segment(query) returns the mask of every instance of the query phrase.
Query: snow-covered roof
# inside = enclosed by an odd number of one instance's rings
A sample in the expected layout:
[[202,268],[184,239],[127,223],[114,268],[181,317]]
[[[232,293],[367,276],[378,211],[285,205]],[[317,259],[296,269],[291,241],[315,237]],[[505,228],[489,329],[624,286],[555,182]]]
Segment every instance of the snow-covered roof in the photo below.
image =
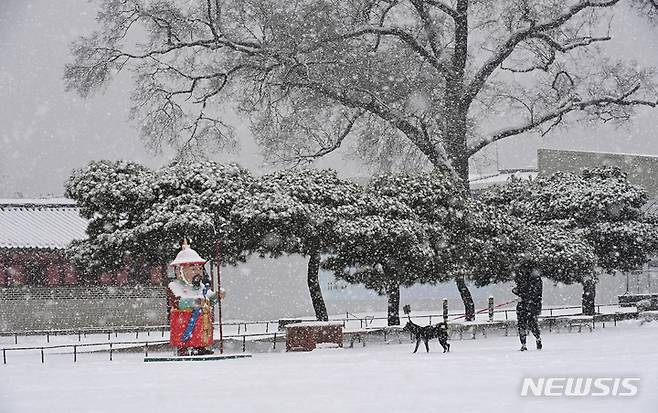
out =
[[23,206],[27,207],[32,206],[52,206],[56,207],[69,206],[73,207],[76,206],[76,202],[74,200],[67,198],[36,198],[30,199],[26,198],[12,199],[4,199],[0,198],[0,207],[13,206]]
[[74,201],[62,198],[53,198],[49,199],[0,199],[0,249],[64,249],[71,241],[86,238],[87,220],[81,217]]

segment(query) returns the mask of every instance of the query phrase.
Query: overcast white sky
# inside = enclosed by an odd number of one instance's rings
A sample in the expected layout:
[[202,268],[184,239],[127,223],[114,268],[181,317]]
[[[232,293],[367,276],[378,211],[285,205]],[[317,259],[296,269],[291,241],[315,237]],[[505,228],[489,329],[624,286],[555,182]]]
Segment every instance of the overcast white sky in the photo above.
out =
[[[68,44],[78,36],[92,31],[95,27],[96,3],[79,0],[0,0],[0,197],[56,195],[63,193],[63,183],[73,168],[78,168],[95,159],[131,159],[154,167],[166,161],[168,157],[149,154],[142,146],[136,131],[127,120],[128,97],[131,86],[128,76],[119,77],[103,95],[84,100],[71,93],[65,93],[62,79],[63,67],[69,61]],[[534,137],[521,137],[501,144],[498,149],[500,168],[534,166],[537,147],[564,148],[658,154],[658,111],[645,111],[625,129],[617,130],[609,126],[593,129],[574,128],[567,133],[562,132],[551,135],[540,142]],[[658,31],[651,31],[643,20],[625,14],[616,20],[616,25],[623,26],[623,30],[614,30],[617,36],[610,46],[615,53],[643,64],[658,65]],[[259,169],[261,162],[257,149],[250,139],[246,122],[235,121],[244,143],[241,152],[221,156],[220,160],[234,160],[251,169]],[[335,160],[330,164],[348,174],[362,174],[354,163]]]

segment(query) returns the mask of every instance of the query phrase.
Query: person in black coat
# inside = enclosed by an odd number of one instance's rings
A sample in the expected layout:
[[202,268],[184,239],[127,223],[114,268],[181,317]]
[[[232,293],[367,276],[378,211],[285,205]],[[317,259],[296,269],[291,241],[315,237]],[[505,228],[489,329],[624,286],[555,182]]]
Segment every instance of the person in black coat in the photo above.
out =
[[542,296],[543,288],[541,276],[537,271],[532,271],[524,274],[520,274],[515,278],[516,287],[511,291],[520,298],[516,308],[517,314],[517,323],[519,336],[522,346],[520,351],[527,351],[526,343],[526,339],[529,329],[536,338],[536,345],[538,350],[542,349],[538,319],[542,309]]

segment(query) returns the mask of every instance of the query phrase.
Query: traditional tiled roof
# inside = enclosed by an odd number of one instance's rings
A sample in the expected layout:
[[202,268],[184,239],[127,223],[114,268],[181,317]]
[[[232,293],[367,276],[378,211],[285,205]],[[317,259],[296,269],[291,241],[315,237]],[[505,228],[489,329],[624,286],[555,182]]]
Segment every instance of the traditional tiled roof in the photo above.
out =
[[0,249],[64,249],[71,241],[86,238],[87,221],[79,215],[79,210],[76,206],[74,201],[62,198],[55,198],[51,199],[0,199]]

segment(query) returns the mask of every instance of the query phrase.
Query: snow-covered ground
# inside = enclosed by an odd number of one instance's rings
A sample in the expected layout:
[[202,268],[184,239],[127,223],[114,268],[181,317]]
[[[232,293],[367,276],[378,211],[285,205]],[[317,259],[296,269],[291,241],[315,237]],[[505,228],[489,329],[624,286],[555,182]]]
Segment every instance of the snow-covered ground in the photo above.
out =
[[[436,341],[432,343],[433,353],[411,354],[411,344],[373,345],[351,349],[325,349],[307,353],[275,353],[255,354],[253,358],[207,362],[143,363],[143,353],[116,353],[112,362],[107,359],[107,353],[80,354],[77,363],[73,364],[70,354],[60,355],[49,354],[44,365],[34,353],[21,352],[11,355],[8,365],[0,365],[0,413],[39,412],[227,412],[439,412],[545,412],[648,413],[658,411],[658,350],[658,322],[625,321],[616,327],[598,328],[592,333],[544,334],[545,350],[520,353],[517,337],[493,337],[475,340],[453,340],[450,354],[440,354]],[[640,377],[638,396],[629,398],[597,397],[568,398],[560,397],[520,397],[523,377]]]

